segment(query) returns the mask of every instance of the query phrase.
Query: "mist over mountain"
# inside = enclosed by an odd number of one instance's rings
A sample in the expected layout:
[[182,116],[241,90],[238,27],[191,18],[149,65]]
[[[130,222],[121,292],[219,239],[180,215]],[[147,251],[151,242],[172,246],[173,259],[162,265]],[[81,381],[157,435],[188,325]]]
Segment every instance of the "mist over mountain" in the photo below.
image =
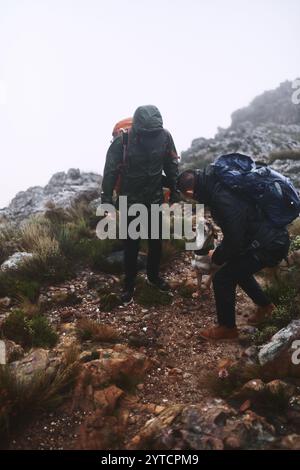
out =
[[300,186],[300,105],[292,103],[292,96],[295,91],[290,80],[282,83],[275,90],[267,91],[256,97],[248,106],[233,112],[231,117],[232,121],[230,126],[226,129],[220,128],[214,138],[208,139],[199,137],[193,140],[190,148],[182,153],[182,168],[201,168],[210,163],[219,155],[234,152],[239,152],[253,156],[257,160],[271,164],[274,168],[290,177],[299,188]]

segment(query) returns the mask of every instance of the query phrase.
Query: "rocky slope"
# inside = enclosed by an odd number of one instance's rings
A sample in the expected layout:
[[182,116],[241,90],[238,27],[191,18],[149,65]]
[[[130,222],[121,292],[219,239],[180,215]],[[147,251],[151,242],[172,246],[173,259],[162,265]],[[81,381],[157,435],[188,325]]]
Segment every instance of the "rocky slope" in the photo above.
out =
[[69,169],[67,173],[63,172],[58,172],[52,176],[48,184],[44,187],[38,186],[32,187],[24,191],[19,192],[13,199],[8,207],[0,210],[0,219],[12,219],[16,221],[22,220],[27,218],[33,214],[42,213],[51,206],[55,206],[65,209],[69,207],[72,203],[82,200],[89,201],[96,199],[100,195],[101,183],[102,177],[97,174],[89,172],[82,172],[78,169]]
[[182,153],[182,168],[202,168],[219,155],[234,152],[240,152],[253,156],[257,160],[269,163],[276,169],[284,173],[292,179],[298,188],[300,185],[300,105],[292,104],[292,82],[287,81],[281,84],[276,90],[268,91],[255,98],[249,106],[236,111],[232,115],[232,125],[227,129],[219,128],[215,137],[210,139],[202,138],[195,139],[188,150]]

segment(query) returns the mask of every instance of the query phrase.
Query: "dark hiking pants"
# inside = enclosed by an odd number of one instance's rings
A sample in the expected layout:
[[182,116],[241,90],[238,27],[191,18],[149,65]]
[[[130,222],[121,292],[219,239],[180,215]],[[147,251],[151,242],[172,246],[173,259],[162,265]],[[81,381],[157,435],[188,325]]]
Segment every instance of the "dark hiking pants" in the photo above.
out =
[[281,250],[271,254],[271,262],[264,259],[254,252],[249,252],[229,262],[220,269],[215,275],[213,280],[213,284],[217,315],[219,325],[231,328],[236,326],[235,314],[236,296],[236,289],[239,285],[243,290],[252,300],[257,305],[263,307],[271,304],[270,300],[266,295],[254,277],[254,275],[267,266],[275,266],[286,256],[286,252]]
[[[138,259],[138,255],[140,244],[140,238],[135,240],[128,237],[124,242],[124,258],[125,280],[125,288],[129,289],[133,289],[137,273]],[[162,249],[161,220],[160,216],[159,231],[159,239],[151,239],[151,218],[149,213],[148,222],[148,238],[147,275],[150,280],[156,279],[159,275],[160,264]],[[133,219],[129,217],[128,220],[128,226]]]

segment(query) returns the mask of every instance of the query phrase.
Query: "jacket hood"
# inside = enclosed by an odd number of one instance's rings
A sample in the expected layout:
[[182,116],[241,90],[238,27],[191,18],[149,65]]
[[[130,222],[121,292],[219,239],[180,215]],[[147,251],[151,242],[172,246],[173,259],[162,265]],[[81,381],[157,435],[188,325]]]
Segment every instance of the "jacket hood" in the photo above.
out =
[[145,133],[158,131],[163,129],[163,120],[160,112],[156,106],[151,105],[142,106],[138,107],[134,114],[133,119],[133,128],[136,133]]

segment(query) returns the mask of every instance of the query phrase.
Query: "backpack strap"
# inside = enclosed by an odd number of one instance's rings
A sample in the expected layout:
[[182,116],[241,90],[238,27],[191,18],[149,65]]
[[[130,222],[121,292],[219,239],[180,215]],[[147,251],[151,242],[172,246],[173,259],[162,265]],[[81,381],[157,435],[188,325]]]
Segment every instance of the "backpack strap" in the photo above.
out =
[[122,129],[121,132],[122,138],[123,156],[123,167],[127,164],[128,154],[129,137],[129,133],[128,129]]

